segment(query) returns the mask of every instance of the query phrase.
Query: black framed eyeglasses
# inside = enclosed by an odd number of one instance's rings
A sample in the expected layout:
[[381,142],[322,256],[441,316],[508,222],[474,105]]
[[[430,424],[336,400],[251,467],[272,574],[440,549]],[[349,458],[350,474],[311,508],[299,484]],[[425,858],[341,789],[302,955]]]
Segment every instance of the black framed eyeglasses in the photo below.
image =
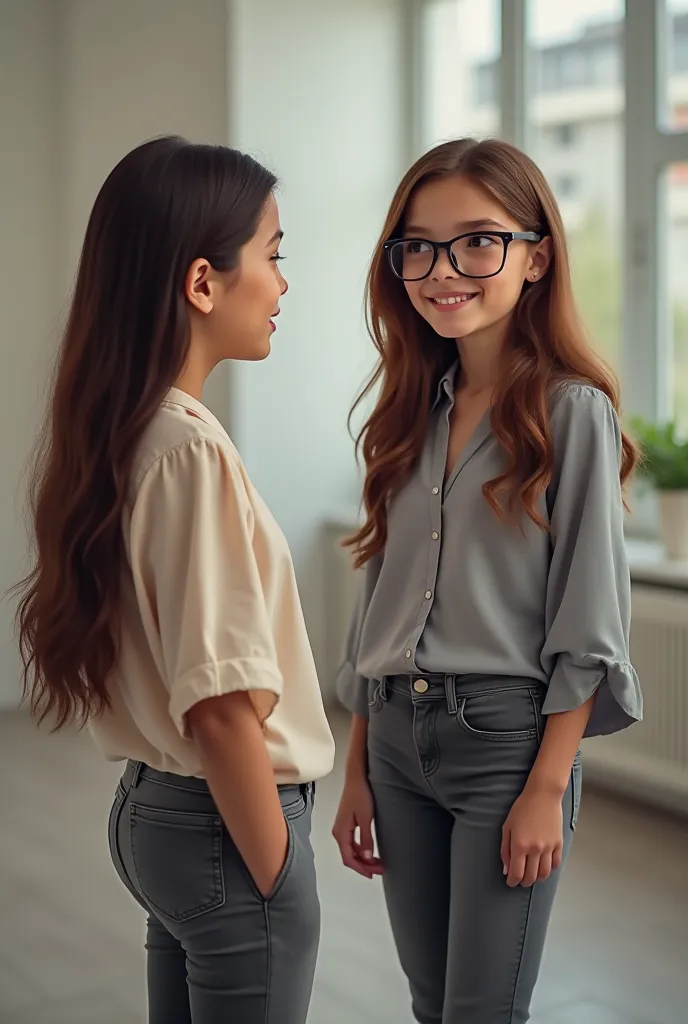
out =
[[505,264],[509,244],[516,240],[539,242],[542,237],[539,233],[527,231],[489,231],[464,233],[446,242],[437,242],[426,239],[415,238],[391,239],[382,244],[392,271],[402,281],[419,281],[428,277],[434,268],[441,250],[446,251],[455,270],[464,277],[481,279],[495,276],[500,273]]

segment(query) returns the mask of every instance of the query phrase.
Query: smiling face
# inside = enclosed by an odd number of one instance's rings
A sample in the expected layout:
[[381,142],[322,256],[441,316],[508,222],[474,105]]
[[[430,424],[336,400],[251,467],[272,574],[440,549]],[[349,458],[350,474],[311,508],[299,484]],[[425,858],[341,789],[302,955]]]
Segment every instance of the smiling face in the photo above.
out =
[[[422,280],[403,282],[410,300],[415,308],[441,337],[458,339],[485,332],[508,323],[522,293],[524,282],[537,280],[546,272],[551,256],[551,239],[545,238],[539,244],[516,239],[508,244],[504,266],[495,276],[476,278],[463,275],[452,263],[446,250],[440,251],[430,275]],[[521,232],[530,227],[517,222],[489,192],[464,175],[455,175],[423,184],[413,195],[407,207],[403,228],[403,237],[445,242],[468,231],[476,233],[457,243],[453,250],[466,274],[491,273],[502,262],[503,242],[488,232]],[[415,244],[419,256],[423,248]],[[414,259],[413,246],[409,258]]]

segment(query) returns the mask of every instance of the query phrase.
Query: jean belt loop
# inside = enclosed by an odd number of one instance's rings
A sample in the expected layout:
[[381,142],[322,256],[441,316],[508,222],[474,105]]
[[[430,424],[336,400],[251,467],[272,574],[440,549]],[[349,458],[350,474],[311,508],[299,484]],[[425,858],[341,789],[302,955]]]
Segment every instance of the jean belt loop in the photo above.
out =
[[448,713],[451,715],[456,715],[458,711],[455,682],[456,678],[454,674],[447,674],[445,677],[445,691]]
[[381,701],[388,701],[387,684],[387,677],[384,675],[380,681],[379,690],[379,697]]
[[141,761],[133,761],[132,764],[132,775],[131,788],[136,788],[138,784],[142,770],[144,766]]

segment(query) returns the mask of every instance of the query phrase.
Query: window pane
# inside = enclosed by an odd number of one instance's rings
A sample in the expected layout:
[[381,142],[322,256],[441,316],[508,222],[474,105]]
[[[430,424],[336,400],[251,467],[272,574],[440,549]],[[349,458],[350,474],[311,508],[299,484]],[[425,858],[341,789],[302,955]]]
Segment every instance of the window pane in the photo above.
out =
[[673,331],[673,363],[672,386],[674,414],[680,430],[688,435],[688,288],[686,284],[688,280],[688,162],[669,167],[667,186],[667,207],[669,226],[667,238],[668,250],[667,256],[670,311],[670,326]]
[[666,11],[667,44],[666,49],[666,117],[669,128],[675,130],[688,130],[688,0],[666,0]]
[[528,0],[528,32],[532,73],[528,111],[531,154],[544,172],[560,205],[570,244],[574,287],[578,304],[597,351],[614,366],[618,365],[621,318],[621,244],[623,132],[623,0],[579,0],[574,4],[556,4],[549,0]]
[[499,128],[499,61],[501,42],[498,0],[433,0],[423,8],[424,79],[421,118],[424,149],[446,139],[472,135],[482,137],[498,134]]

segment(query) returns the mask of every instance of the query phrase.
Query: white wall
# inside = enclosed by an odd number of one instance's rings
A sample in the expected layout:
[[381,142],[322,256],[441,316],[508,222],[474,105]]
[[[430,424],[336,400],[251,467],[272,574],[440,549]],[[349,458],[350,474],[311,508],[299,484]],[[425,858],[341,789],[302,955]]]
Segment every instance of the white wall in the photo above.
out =
[[[236,0],[231,31],[231,142],[275,168],[283,183],[280,202],[286,260],[282,266],[291,288],[283,303],[272,355],[264,364],[232,367],[231,425],[250,474],[284,530],[292,548],[311,640],[319,665],[323,667],[325,636],[323,522],[329,513],[357,500],[358,484],[346,419],[351,401],[372,365],[373,349],[364,332],[362,316],[363,283],[371,252],[405,161],[406,126],[403,108],[402,27],[403,5],[394,0],[353,0],[328,5],[317,0]],[[329,697],[332,681],[322,677],[322,686]]]
[[[0,192],[3,250],[0,280],[3,316],[0,338],[4,388],[0,437],[0,467],[5,485],[0,513],[0,589],[22,576],[25,535],[13,501],[36,426],[89,211],[101,182],[119,158],[137,143],[156,135],[175,132],[194,140],[233,144],[262,158],[283,179],[281,202],[290,293],[284,301],[272,358],[262,365],[220,368],[209,382],[205,400],[233,433],[254,479],[286,533],[293,550],[310,634],[319,664],[323,662],[325,639],[322,523],[330,512],[357,499],[357,480],[345,419],[352,399],[373,361],[362,319],[363,282],[372,247],[405,160],[406,118],[403,110],[402,25],[404,5],[396,0],[350,0],[338,4],[309,0],[131,0],[0,0],[0,122],[3,133]],[[16,703],[18,666],[8,607],[0,608],[0,706]]]
[[[2,392],[0,407],[0,592],[4,592],[25,573],[26,536],[23,525],[23,502],[18,486],[38,426],[46,365],[53,352],[60,306],[60,290],[55,269],[59,262],[57,220],[59,195],[55,156],[56,144],[58,53],[54,45],[57,26],[56,8],[45,0],[0,0],[0,124],[3,138],[0,147],[0,357]],[[0,605],[0,706],[17,703],[19,662],[14,642],[11,605],[4,601]]]
[[[178,134],[195,141],[226,145],[228,133],[227,36],[227,0],[117,0],[116,4],[97,0],[64,0],[64,55],[62,139],[60,149],[63,165],[63,221],[65,289],[71,284],[89,212],[101,183],[118,160],[136,145],[152,137],[167,134]],[[227,368],[221,368],[208,383],[205,400],[225,423],[227,406]]]
[[[227,5],[225,0],[120,0],[115,4],[77,0],[0,0],[0,125],[2,129],[2,155],[0,159],[0,219],[3,242],[0,257],[0,359],[3,387],[0,428],[0,468],[3,484],[0,512],[0,589],[2,593],[26,571],[22,473],[40,422],[50,369],[89,211],[101,182],[119,158],[133,146],[156,134],[179,133],[194,140],[227,143],[228,129],[227,62]],[[17,704],[19,663],[13,636],[11,605],[0,605],[0,707]],[[228,371],[223,367],[209,382],[205,399],[225,422],[228,409]]]

